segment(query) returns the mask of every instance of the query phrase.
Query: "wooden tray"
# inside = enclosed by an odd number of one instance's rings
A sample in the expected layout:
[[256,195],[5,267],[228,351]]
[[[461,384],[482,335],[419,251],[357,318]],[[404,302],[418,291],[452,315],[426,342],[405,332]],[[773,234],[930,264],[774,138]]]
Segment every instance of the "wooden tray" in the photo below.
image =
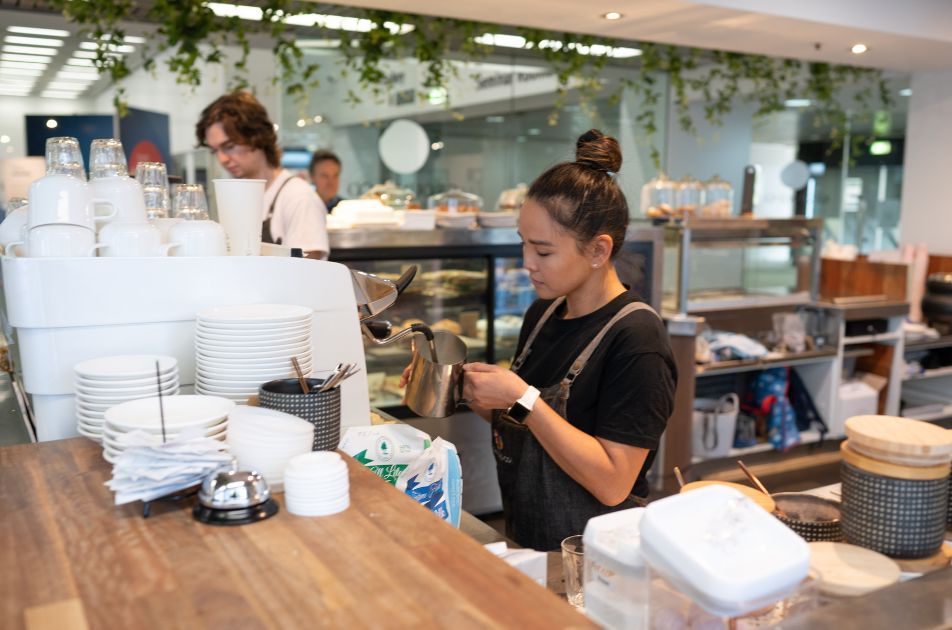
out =
[[845,422],[846,436],[863,446],[879,451],[899,455],[945,456],[952,459],[952,433],[942,428],[927,422],[898,417],[876,415],[853,416]]
[[732,488],[740,492],[752,500],[758,505],[772,514],[776,508],[775,501],[769,496],[752,487],[736,483],[710,480],[708,481],[697,481],[686,484],[680,490],[681,493],[699,489],[711,485],[719,485]]

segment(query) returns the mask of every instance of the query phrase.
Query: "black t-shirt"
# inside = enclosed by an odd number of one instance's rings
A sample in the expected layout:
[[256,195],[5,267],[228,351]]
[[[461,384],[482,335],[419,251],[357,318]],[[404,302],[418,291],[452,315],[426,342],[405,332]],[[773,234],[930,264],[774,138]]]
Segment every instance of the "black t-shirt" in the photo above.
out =
[[[615,442],[651,450],[633,488],[633,494],[644,497],[648,494],[646,474],[652,463],[668,418],[672,414],[677,372],[666,328],[658,316],[648,310],[639,310],[627,315],[610,329],[572,385],[567,407],[567,421],[585,433]],[[527,383],[540,389],[556,384],[565,376],[574,360],[612,317],[628,303],[640,301],[637,294],[630,289],[594,312],[578,318],[564,319],[564,303],[543,325],[519,374]],[[537,299],[526,313],[516,353],[520,354],[528,336],[552,301]]]

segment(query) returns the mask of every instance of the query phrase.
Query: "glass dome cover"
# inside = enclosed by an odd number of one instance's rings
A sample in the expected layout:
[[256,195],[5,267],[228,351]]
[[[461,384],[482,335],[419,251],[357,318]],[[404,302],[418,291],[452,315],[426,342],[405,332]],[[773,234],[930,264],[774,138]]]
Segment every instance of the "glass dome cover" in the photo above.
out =
[[392,181],[389,180],[383,183],[375,185],[366,191],[361,198],[370,199],[378,199],[381,203],[394,209],[407,209],[420,208],[416,201],[416,196],[411,190],[399,186]]
[[481,211],[483,207],[483,199],[479,196],[475,194],[465,192],[457,188],[453,188],[447,191],[433,195],[428,198],[428,208],[447,213],[477,213]]
[[675,209],[675,196],[677,184],[671,180],[662,172],[655,178],[649,181],[641,189],[641,210],[643,215],[650,218],[655,218],[673,216]]

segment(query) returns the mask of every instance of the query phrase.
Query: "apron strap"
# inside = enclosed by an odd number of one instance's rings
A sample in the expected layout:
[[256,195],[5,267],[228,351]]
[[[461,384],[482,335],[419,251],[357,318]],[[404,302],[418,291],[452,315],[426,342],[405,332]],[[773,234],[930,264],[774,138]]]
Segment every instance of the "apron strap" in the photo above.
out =
[[563,379],[561,384],[564,389],[570,388],[575,379],[584,368],[590,358],[604,337],[614,325],[616,323],[631,313],[641,310],[648,310],[660,319],[660,316],[648,305],[642,302],[629,303],[621,309],[599,332],[578,356]]
[[292,178],[293,176],[287,178],[279,187],[272,202],[269,207],[268,212],[262,223],[262,243],[282,244],[280,237],[276,243],[272,238],[271,231],[271,222],[274,212],[277,200],[282,190]]
[[562,296],[555,299],[543,314],[531,332],[527,339],[523,349],[519,356],[513,363],[510,369],[517,373],[522,366],[529,354],[532,345],[537,336],[546,322],[564,301],[566,297]]

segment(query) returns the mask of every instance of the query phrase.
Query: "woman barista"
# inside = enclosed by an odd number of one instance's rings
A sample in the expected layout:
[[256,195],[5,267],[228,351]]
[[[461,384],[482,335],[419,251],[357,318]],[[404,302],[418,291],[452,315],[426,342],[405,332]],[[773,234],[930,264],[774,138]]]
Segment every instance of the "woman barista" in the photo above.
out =
[[589,517],[639,505],[647,495],[646,476],[672,408],[677,374],[665,326],[656,313],[620,282],[611,261],[622,247],[629,216],[626,200],[615,179],[622,160],[617,141],[593,129],[577,139],[576,162],[557,164],[533,182],[519,217],[524,263],[539,297],[526,313],[511,371],[479,362],[465,365],[463,394],[475,411],[492,422],[493,442],[508,536],[522,546],[543,550],[558,549],[562,538],[582,532]]

